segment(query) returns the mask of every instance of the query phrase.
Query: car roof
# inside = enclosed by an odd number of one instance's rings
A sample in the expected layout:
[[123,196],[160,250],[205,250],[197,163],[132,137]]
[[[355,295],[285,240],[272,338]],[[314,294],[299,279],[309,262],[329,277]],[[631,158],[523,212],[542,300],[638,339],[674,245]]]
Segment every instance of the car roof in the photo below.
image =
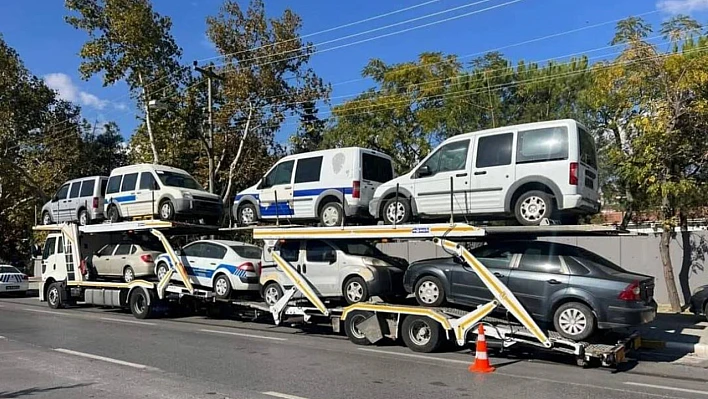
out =
[[198,240],[191,243],[189,244],[198,243],[196,242],[207,243],[214,243],[223,245],[227,246],[231,246],[244,245],[258,247],[255,245],[243,242],[230,240]]
[[128,172],[153,170],[160,171],[165,171],[184,174],[188,174],[189,173],[181,169],[163,165],[142,163],[140,164],[129,165],[113,169],[111,172],[111,176]]
[[280,162],[286,160],[308,158],[314,156],[324,155],[329,153],[354,152],[360,151],[366,153],[370,153],[391,160],[393,159],[390,156],[386,154],[376,150],[360,147],[344,147],[342,148],[337,148],[314,151],[304,153],[292,154],[281,158],[276,162]]
[[72,179],[67,181],[66,183],[72,183],[72,182],[88,180],[102,178],[108,179],[108,176],[103,176],[98,175],[94,176],[89,176]]
[[558,119],[560,120],[555,120],[527,123],[507,126],[496,128],[488,129],[465,133],[454,136],[447,139],[442,143],[440,145],[451,142],[472,138],[481,135],[500,133],[509,133],[513,130],[537,129],[562,125],[574,125],[585,128],[580,123],[572,119]]

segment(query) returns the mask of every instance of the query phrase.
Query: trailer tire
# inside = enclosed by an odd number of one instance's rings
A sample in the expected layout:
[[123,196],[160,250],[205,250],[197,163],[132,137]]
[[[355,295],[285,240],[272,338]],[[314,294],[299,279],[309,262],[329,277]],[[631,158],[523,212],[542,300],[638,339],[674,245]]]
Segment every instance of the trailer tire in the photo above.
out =
[[344,322],[344,326],[345,332],[349,340],[353,343],[357,345],[371,345],[371,343],[366,337],[366,336],[357,329],[357,325],[362,322],[366,320],[374,314],[372,312],[364,311],[352,311],[347,317]]
[[408,315],[402,322],[400,335],[407,347],[416,352],[429,353],[437,351],[445,340],[442,328],[439,323],[426,316]]
[[131,294],[129,300],[129,305],[131,312],[135,318],[140,319],[149,319],[152,315],[152,301],[149,293],[144,289],[138,286]]
[[61,309],[65,307],[65,303],[64,303],[62,294],[63,288],[62,283],[58,282],[51,283],[47,291],[46,296],[47,302],[50,308],[55,309]]

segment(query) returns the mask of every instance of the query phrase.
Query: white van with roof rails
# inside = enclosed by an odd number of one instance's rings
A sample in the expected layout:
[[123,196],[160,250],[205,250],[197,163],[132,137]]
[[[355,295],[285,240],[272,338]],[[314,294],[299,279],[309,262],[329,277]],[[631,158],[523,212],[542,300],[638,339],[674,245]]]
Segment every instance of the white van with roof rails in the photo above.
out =
[[516,125],[463,134],[449,138],[441,144],[408,173],[379,186],[368,208],[372,215],[388,224],[405,223],[417,218],[449,218],[451,214],[461,217],[496,217],[513,215],[521,225],[538,225],[545,219],[560,218],[562,222],[571,223],[580,215],[598,213],[600,208],[598,172],[594,140],[585,127],[574,120],[567,119]]
[[111,173],[107,185],[105,199],[105,211],[108,220],[115,223],[123,219],[129,219],[139,217],[153,217],[157,215],[164,220],[174,220],[178,218],[189,219],[203,219],[206,224],[217,224],[221,216],[223,208],[221,199],[218,195],[205,191],[198,182],[184,170],[163,165],[149,164],[137,164],[114,169]]
[[41,222],[45,225],[64,222],[77,221],[82,225],[86,225],[104,219],[104,198],[108,177],[104,176],[91,176],[71,180],[62,185],[52,197],[50,201],[44,204],[41,210]]
[[360,217],[371,218],[368,212],[369,202],[378,186],[394,177],[392,158],[378,151],[356,147],[349,147],[317,151],[286,156],[276,163],[257,184],[236,194],[233,206],[233,214],[239,225],[247,225],[262,220],[319,220],[323,226],[332,226],[340,225],[345,217]]

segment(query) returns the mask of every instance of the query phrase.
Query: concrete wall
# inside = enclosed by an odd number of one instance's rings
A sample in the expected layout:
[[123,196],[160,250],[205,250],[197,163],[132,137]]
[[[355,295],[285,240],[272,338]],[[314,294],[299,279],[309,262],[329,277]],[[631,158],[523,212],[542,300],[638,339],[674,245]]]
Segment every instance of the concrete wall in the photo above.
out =
[[[651,234],[647,236],[598,237],[566,237],[544,238],[544,240],[576,245],[597,253],[631,271],[654,276],[656,280],[655,298],[658,303],[668,303],[668,297],[663,275],[663,270],[659,250],[660,235]],[[671,257],[677,285],[682,303],[686,302],[692,293],[697,287],[708,284],[708,273],[706,267],[708,252],[708,231],[695,231],[687,234],[687,238],[682,238],[681,234],[676,234],[671,243]],[[430,242],[409,242],[380,244],[380,248],[388,254],[405,258],[412,262],[421,259],[447,256],[443,250]]]

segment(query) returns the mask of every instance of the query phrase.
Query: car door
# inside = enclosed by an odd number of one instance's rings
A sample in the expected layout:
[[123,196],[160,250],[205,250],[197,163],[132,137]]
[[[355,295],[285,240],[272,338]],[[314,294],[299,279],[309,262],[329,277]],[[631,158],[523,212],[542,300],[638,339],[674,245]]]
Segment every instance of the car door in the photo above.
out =
[[78,220],[78,214],[79,200],[81,181],[76,181],[71,184],[69,194],[66,199],[63,207],[62,205],[65,220],[69,221],[73,221]]
[[[197,275],[201,285],[213,287],[213,279],[215,270],[220,266],[227,252],[226,248],[218,244],[212,243],[202,243],[202,255],[199,260],[200,266],[204,269],[197,274]],[[231,265],[237,267],[239,264]]]
[[54,216],[54,220],[59,223],[67,221],[66,216],[67,199],[69,191],[70,185],[68,182],[60,187],[55,196],[52,200],[52,212]]
[[204,256],[206,252],[205,243],[198,242],[185,246],[182,251],[181,258],[182,262],[185,267],[190,278],[190,282],[194,284],[206,286],[211,286],[211,274],[207,275],[206,268],[203,264],[205,260]]
[[155,191],[159,189],[159,185],[151,171],[140,172],[138,188],[136,192],[136,203],[135,207],[137,212],[141,215],[153,215],[157,214],[158,207],[156,203],[157,199],[155,196]]
[[136,187],[138,176],[138,172],[125,174],[123,177],[121,185],[121,204],[122,216],[125,217],[141,216],[140,208],[136,200]]
[[[480,278],[474,271],[471,266],[465,263],[456,262],[452,262],[451,285],[451,291],[450,295],[456,302],[468,305],[477,305],[489,302],[494,298],[493,294]],[[483,246],[471,251],[473,255],[503,283],[507,284],[511,269],[516,255],[512,249],[506,246]]]
[[305,257],[300,261],[301,273],[314,287],[319,296],[341,296],[342,294],[339,278],[339,267],[336,249],[324,241],[320,240],[308,240],[305,244]]
[[504,201],[506,193],[511,185],[515,180],[515,169],[512,160],[512,156],[514,145],[514,132],[481,136],[477,137],[474,166],[471,182],[471,189],[468,195],[470,210],[475,213],[494,212],[504,211]]
[[122,276],[124,267],[130,265],[130,261],[129,257],[131,252],[132,243],[120,243],[115,250],[112,257],[110,257],[109,265],[110,274],[114,276]]
[[323,156],[315,156],[317,157],[303,158],[298,159],[295,167],[295,171],[293,187],[293,201],[292,199],[293,216],[297,218],[313,218],[318,217],[316,207],[316,200],[321,192],[323,187],[330,187],[320,182],[323,160]]
[[510,271],[508,287],[531,315],[537,320],[544,321],[550,312],[552,297],[559,292],[567,289],[569,282],[569,274],[566,267],[562,263],[559,256],[554,250],[552,243],[537,242],[529,244],[524,251],[517,266]]
[[47,272],[55,272],[57,263],[56,255],[56,251],[57,237],[49,237],[46,241],[43,250],[42,257],[43,269]]
[[294,195],[292,181],[295,160],[289,160],[278,164],[264,177],[259,187],[260,192],[259,199],[259,204],[261,217],[273,219],[283,217],[289,217],[293,216],[293,209],[291,205]]
[[[467,207],[465,203],[466,199],[465,193],[469,190],[469,160],[471,140],[465,139],[444,144],[417,169],[413,174],[414,192],[418,213],[432,215],[449,215],[453,208],[456,215],[462,213]],[[451,192],[455,194],[451,198]]]
[[94,268],[99,276],[109,275],[111,274],[110,267],[110,262],[112,258],[112,255],[117,245],[115,244],[107,244],[94,254],[92,258],[92,264]]
[[[302,269],[301,264],[301,258],[304,262],[304,250],[301,250],[301,245],[304,245],[300,240],[288,240],[277,245],[277,251],[281,258],[286,261],[299,272],[301,273]],[[282,270],[274,264],[273,265],[269,265],[263,268],[262,275],[267,274],[269,271],[270,267],[275,267],[279,272],[278,278],[280,283],[284,288],[288,288],[292,287],[292,282]],[[295,298],[305,297],[298,289],[294,295]]]

